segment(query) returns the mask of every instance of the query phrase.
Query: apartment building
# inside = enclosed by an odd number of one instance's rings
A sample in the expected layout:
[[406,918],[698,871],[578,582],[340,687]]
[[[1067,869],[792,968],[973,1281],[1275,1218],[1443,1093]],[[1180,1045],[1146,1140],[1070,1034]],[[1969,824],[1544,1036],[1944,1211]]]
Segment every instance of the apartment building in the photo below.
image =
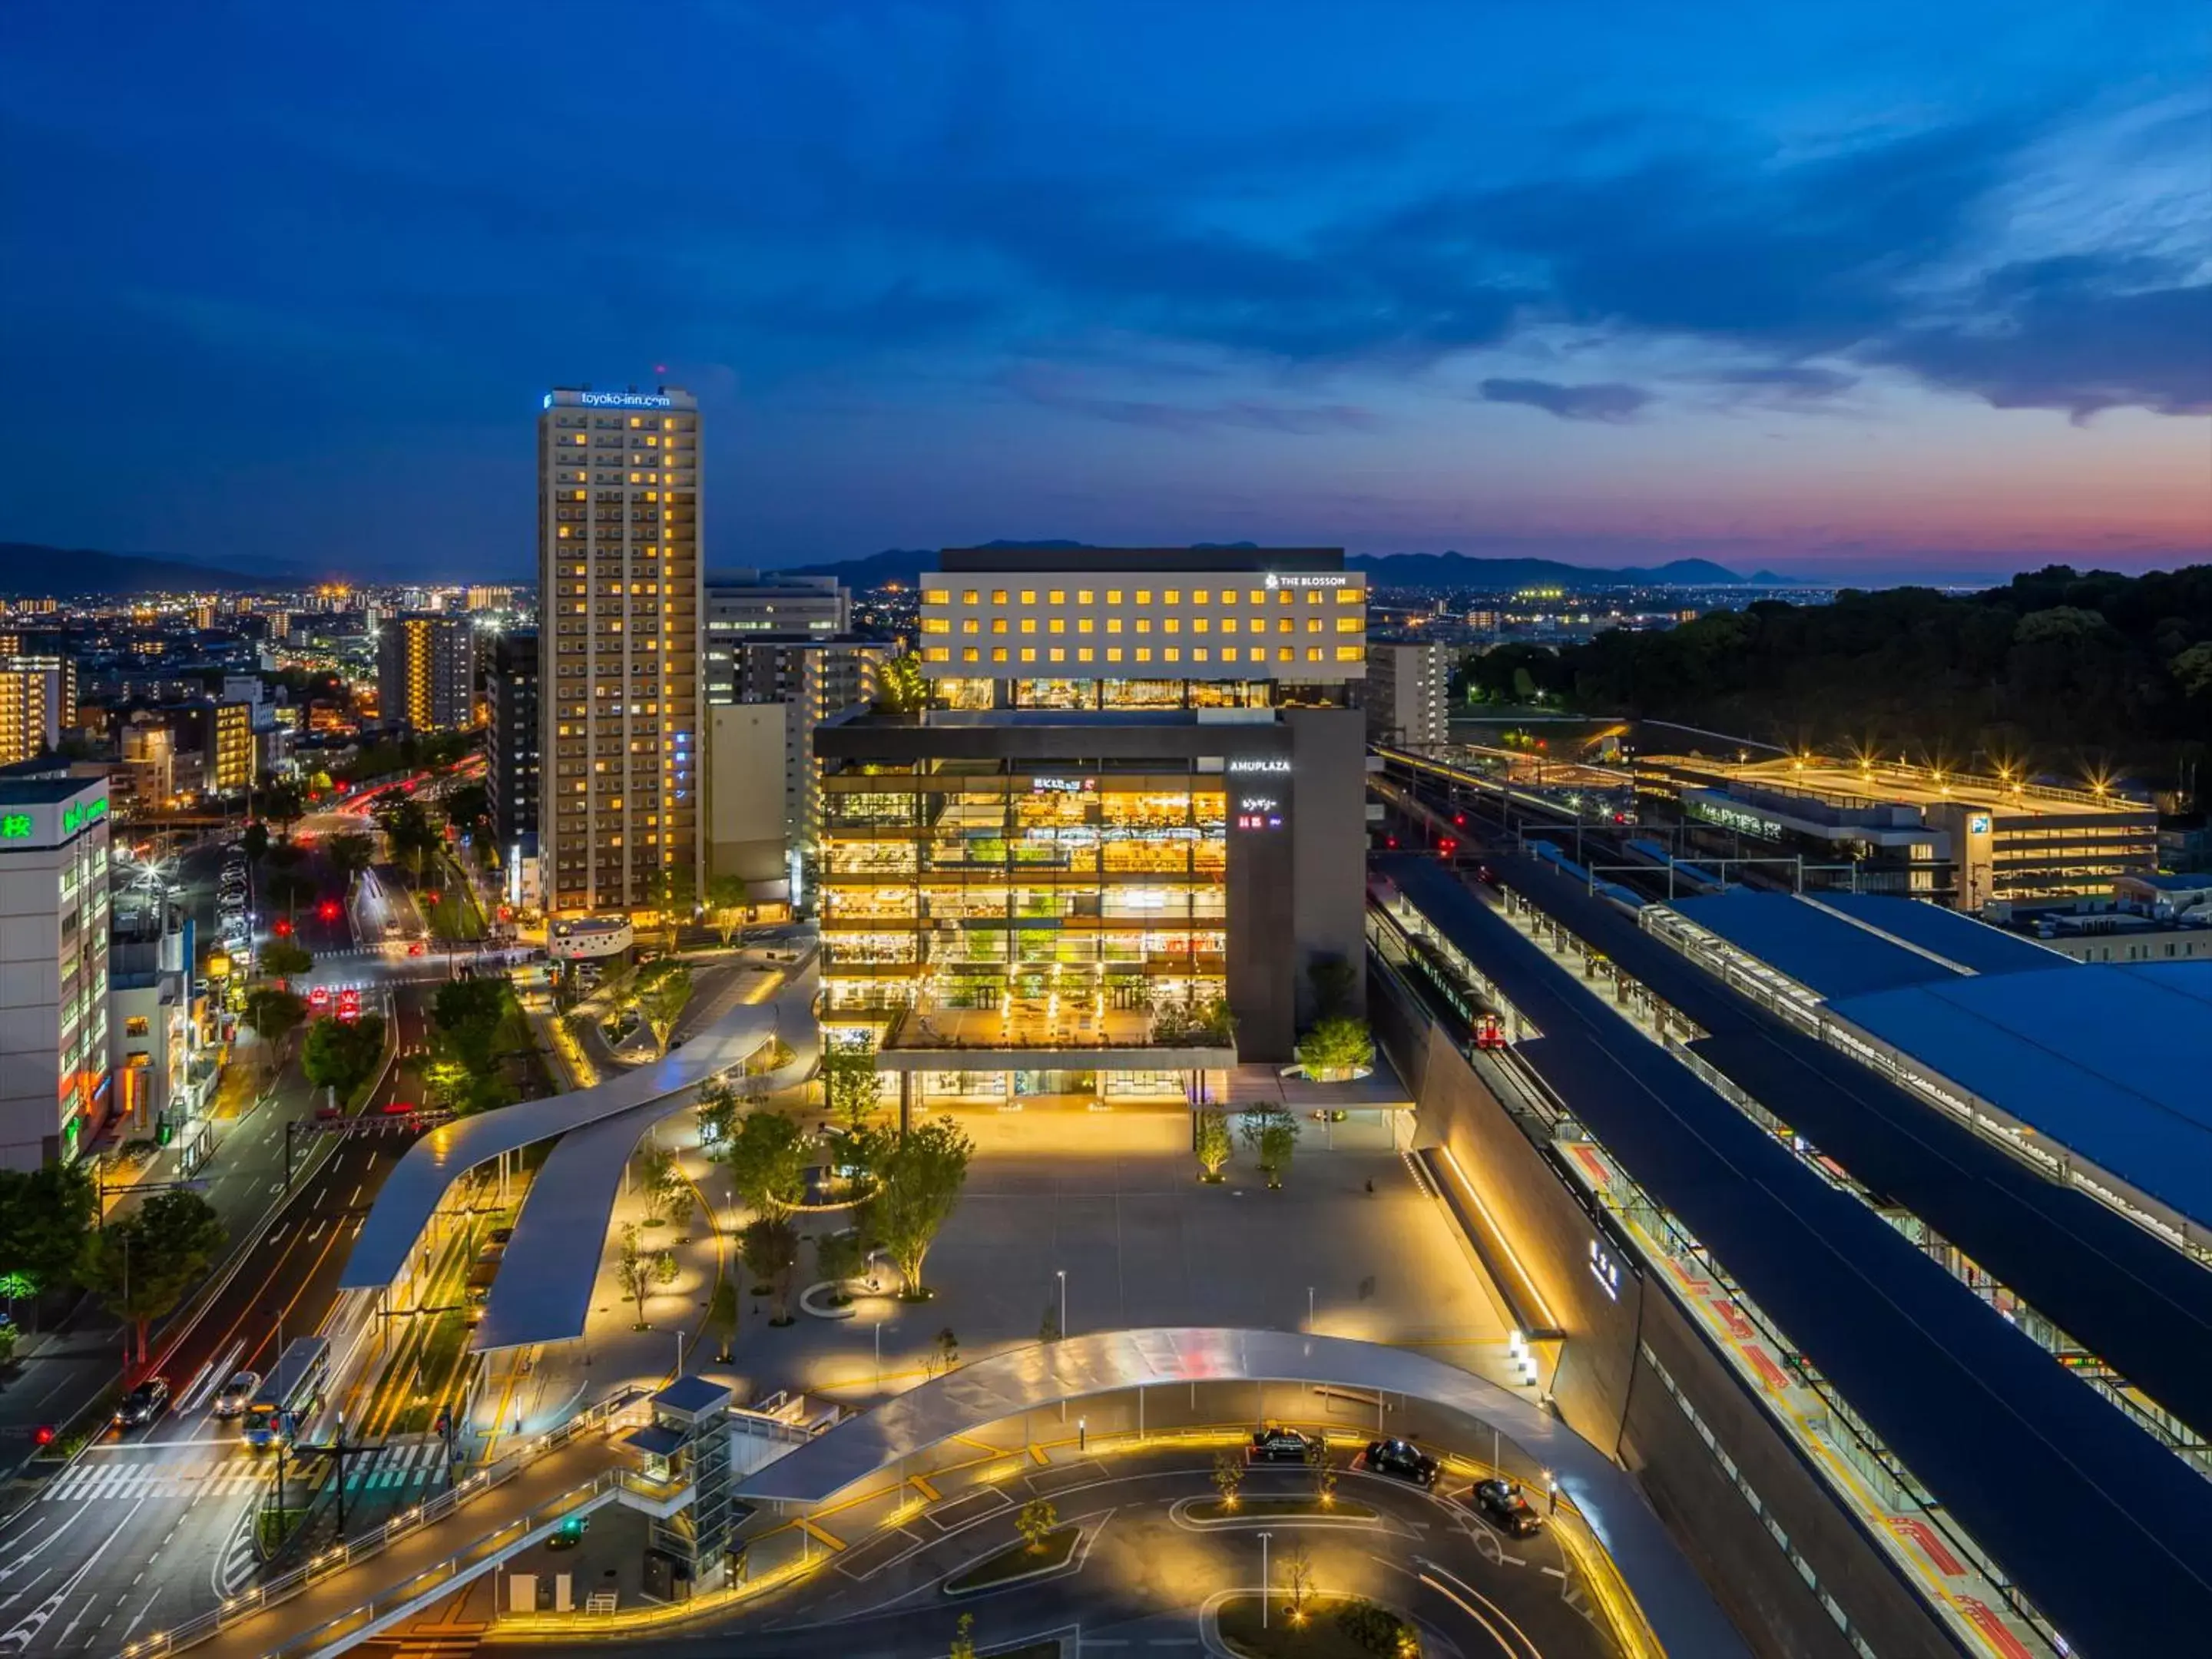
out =
[[0,934],[7,942],[0,955],[0,1166],[25,1169],[80,1156],[109,1115],[109,796],[106,779],[50,776],[0,779]]

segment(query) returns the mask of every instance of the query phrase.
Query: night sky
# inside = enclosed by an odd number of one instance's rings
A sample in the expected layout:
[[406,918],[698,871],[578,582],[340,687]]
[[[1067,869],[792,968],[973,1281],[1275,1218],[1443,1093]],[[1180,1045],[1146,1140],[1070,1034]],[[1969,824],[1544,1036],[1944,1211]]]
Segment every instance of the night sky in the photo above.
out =
[[2056,556],[2128,569],[2212,556],[2212,9],[2197,0],[1850,0],[1850,3],[1151,3],[685,5],[661,0],[396,5],[10,0],[0,14],[0,538],[360,574],[521,575],[534,562],[534,416],[551,384],[688,386],[706,409],[709,562],[782,564],[1010,536],[1141,544],[1237,539],[1644,563],[1686,554],[1851,580],[1996,574]]

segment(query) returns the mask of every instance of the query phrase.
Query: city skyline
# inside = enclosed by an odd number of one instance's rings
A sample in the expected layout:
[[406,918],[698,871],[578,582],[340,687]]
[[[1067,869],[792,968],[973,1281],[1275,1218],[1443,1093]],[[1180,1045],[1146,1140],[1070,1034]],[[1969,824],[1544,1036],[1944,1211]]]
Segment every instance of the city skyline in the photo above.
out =
[[[16,368],[9,538],[361,576],[520,576],[531,568],[529,416],[547,386],[681,383],[698,392],[720,491],[705,533],[707,562],[774,567],[1030,535],[1124,545],[1234,539],[1647,565],[1686,556],[1839,581],[1991,577],[2055,558],[2128,570],[2203,560],[2212,550],[2212,299],[2203,244],[2206,26],[2180,6],[2138,6],[2118,31],[2094,8],[1887,7],[1825,17],[1613,14],[1607,23],[1406,10],[1350,24],[1327,15],[933,12],[689,12],[653,34],[509,37],[479,20],[398,16],[357,39],[340,15],[142,19],[115,40],[52,7],[0,24],[20,75],[0,97],[26,236],[0,340]],[[654,234],[613,238],[608,213],[627,200]]]

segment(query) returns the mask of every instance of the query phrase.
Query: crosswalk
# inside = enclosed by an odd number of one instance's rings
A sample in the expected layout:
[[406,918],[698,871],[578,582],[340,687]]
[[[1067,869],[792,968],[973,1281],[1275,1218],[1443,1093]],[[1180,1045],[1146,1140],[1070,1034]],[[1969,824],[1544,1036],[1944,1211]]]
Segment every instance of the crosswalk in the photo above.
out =
[[[242,1496],[265,1489],[274,1478],[275,1460],[268,1455],[243,1455],[212,1465],[182,1467],[83,1461],[49,1485],[40,1496],[46,1502],[89,1502],[111,1499]],[[386,1492],[442,1480],[447,1453],[435,1437],[386,1444],[369,1455],[349,1460],[345,1485],[349,1493]]]

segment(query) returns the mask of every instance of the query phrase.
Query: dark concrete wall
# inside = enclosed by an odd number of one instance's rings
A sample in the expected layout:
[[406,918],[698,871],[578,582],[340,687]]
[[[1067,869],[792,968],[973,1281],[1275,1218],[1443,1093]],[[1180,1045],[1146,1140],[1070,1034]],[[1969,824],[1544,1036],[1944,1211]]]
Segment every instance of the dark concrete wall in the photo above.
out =
[[1285,708],[1280,716],[1292,736],[1294,860],[1291,890],[1295,896],[1295,959],[1297,1006],[1302,1024],[1315,1017],[1309,970],[1316,958],[1335,957],[1354,969],[1354,998],[1364,1006],[1364,918],[1366,828],[1364,772],[1365,734],[1364,714],[1352,708]]
[[[1226,892],[1228,936],[1225,975],[1228,998],[1236,1020],[1237,1054],[1243,1060],[1284,1065],[1292,1060],[1295,1040],[1296,992],[1292,890],[1296,821],[1293,814],[1281,829],[1243,830],[1237,827],[1238,783],[1230,781]],[[1267,793],[1286,795],[1285,779],[1269,780]]]

